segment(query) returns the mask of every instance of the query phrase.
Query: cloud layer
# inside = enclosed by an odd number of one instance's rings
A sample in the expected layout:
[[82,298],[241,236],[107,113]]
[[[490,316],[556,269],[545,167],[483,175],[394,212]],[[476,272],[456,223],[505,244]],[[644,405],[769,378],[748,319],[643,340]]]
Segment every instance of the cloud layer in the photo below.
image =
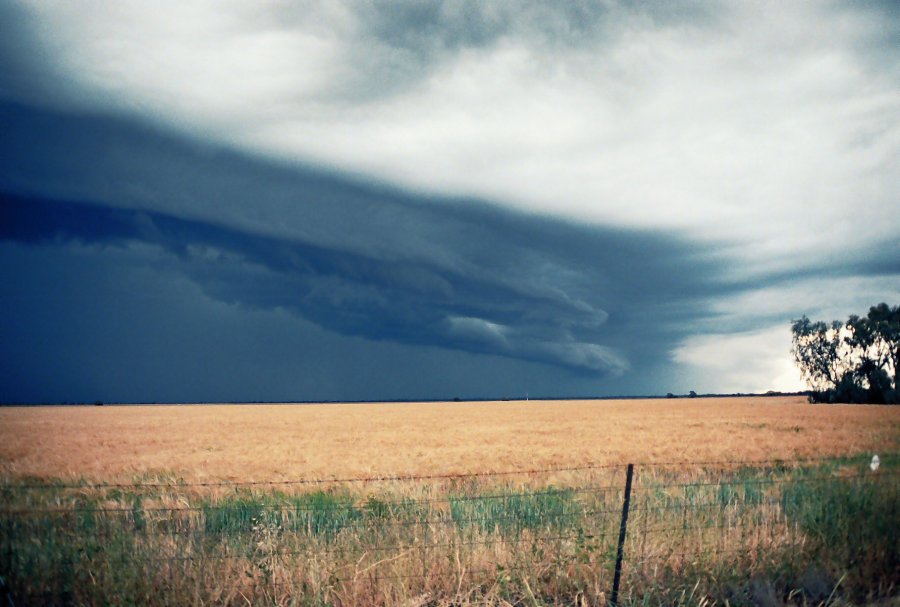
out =
[[[227,3],[196,1],[152,6],[131,0],[118,3],[13,2],[0,7],[0,182],[4,278],[23,287],[5,292],[4,337],[18,339],[50,320],[25,303],[52,293],[48,279],[68,267],[74,294],[95,288],[114,298],[115,289],[91,264],[117,276],[134,273],[169,295],[176,283],[191,303],[165,307],[176,324],[204,315],[246,325],[244,337],[221,346],[204,395],[214,392],[212,376],[251,377],[233,373],[239,347],[255,334],[280,335],[262,358],[275,370],[296,341],[313,340],[326,355],[317,362],[292,353],[321,380],[273,378],[282,395],[298,386],[317,397],[448,396],[438,367],[449,363],[487,396],[497,396],[528,377],[554,395],[735,389],[781,382],[787,321],[800,313],[838,317],[900,296],[900,220],[896,168],[900,163],[900,77],[896,44],[900,20],[892,3],[851,6],[734,4],[473,2]],[[387,369],[366,387],[339,370],[352,350],[420,366],[417,378]],[[34,399],[45,377],[9,354],[4,384]],[[120,310],[104,309],[106,316],[146,318],[149,332],[163,317],[132,300]],[[720,362],[754,349],[760,354],[745,373],[725,373]],[[74,333],[69,335],[68,386],[80,383]],[[103,325],[87,306],[72,306],[70,322],[86,316]],[[108,327],[104,344],[130,334]],[[190,393],[191,381],[174,377],[171,385]],[[33,344],[32,362],[54,341]],[[162,345],[146,361],[164,360]]]
[[49,3],[18,9],[41,47],[31,60],[43,72],[18,88],[25,93],[55,88],[71,103],[145,117],[262,153],[335,167],[434,193],[476,195],[516,207],[620,226],[677,229],[705,242],[728,238],[743,261],[780,269],[815,259],[823,250],[846,250],[865,240],[894,239],[899,223],[883,220],[897,200],[892,168],[898,165],[900,78],[896,72],[898,21],[890,4],[846,7],[814,2],[768,10],[764,4],[627,4],[590,2],[577,4],[444,2],[249,5],[194,2],[173,4],[165,10],[136,1],[92,6]]
[[71,242],[105,247],[150,246],[165,252],[174,268],[216,300],[264,309],[284,308],[337,333],[405,343],[441,346],[546,363],[601,376],[622,374],[629,366],[627,352],[640,350],[627,344],[649,316],[658,340],[668,341],[684,330],[680,325],[702,315],[702,297],[728,288],[714,259],[692,245],[660,233],[586,227],[544,217],[531,216],[472,201],[437,201],[314,172],[282,168],[247,157],[174,139],[149,129],[114,120],[89,122],[11,105],[0,109],[6,124],[6,169],[0,177],[9,194],[4,197],[1,236],[12,242],[64,246]]

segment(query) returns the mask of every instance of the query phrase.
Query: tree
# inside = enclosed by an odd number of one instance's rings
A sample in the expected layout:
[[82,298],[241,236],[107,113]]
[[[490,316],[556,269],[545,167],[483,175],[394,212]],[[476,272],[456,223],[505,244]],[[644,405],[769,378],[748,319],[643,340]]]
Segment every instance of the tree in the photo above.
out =
[[848,323],[854,336],[854,346],[860,349],[869,369],[876,373],[880,370],[888,376],[887,381],[892,381],[895,390],[900,388],[900,306],[890,308],[885,302],[871,308],[866,318],[862,319],[855,316],[851,316]]
[[847,321],[813,322],[805,316],[792,322],[792,353],[803,378],[812,389],[810,398],[813,402],[900,403],[900,305],[892,308],[885,303],[871,307],[866,317],[850,316]]

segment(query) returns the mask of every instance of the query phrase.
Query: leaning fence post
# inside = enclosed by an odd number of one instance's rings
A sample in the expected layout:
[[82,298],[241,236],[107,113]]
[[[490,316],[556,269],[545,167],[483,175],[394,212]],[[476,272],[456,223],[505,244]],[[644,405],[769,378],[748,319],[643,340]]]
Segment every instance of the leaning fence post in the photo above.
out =
[[624,542],[626,537],[627,525],[627,521],[629,512],[633,470],[633,464],[629,463],[627,467],[626,481],[623,504],[620,530],[613,585],[610,602],[611,607],[616,607],[618,602],[618,597],[621,575],[622,564],[624,553]]

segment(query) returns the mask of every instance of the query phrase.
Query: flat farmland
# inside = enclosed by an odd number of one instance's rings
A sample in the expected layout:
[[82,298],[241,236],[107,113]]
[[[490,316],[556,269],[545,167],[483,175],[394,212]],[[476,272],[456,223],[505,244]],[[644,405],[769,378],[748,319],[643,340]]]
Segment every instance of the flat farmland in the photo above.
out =
[[[800,398],[700,398],[687,399],[437,403],[23,407],[0,408],[0,507],[3,511],[0,572],[16,604],[285,605],[448,605],[609,604],[619,549],[625,557],[621,570],[622,606],[748,604],[761,583],[773,597],[804,597],[804,604],[864,605],[896,597],[900,407],[809,405]],[[343,482],[339,479],[516,471],[479,477]],[[628,531],[619,547],[627,461],[633,463]],[[271,480],[336,479],[326,483],[271,484]],[[879,470],[869,468],[872,452],[882,455]],[[755,462],[736,466],[710,463],[730,461]]]
[[221,480],[273,480],[390,475],[477,472],[629,462],[679,462],[771,460],[899,451],[900,445],[900,407],[874,406],[809,405],[802,397],[726,398],[448,403],[180,405],[9,407],[0,408],[0,469],[6,478],[85,479],[126,482],[157,477],[175,477],[190,481]]

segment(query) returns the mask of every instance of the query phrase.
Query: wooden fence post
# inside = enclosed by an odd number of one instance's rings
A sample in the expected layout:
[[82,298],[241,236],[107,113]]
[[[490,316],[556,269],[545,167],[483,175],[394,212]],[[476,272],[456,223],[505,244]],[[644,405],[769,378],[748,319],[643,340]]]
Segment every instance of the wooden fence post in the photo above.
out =
[[629,511],[633,472],[633,464],[629,463],[627,467],[626,481],[623,504],[617,554],[615,566],[615,571],[612,591],[610,601],[611,607],[616,607],[618,602],[618,596],[621,577],[622,562],[624,555],[624,544],[626,536],[628,515]]

